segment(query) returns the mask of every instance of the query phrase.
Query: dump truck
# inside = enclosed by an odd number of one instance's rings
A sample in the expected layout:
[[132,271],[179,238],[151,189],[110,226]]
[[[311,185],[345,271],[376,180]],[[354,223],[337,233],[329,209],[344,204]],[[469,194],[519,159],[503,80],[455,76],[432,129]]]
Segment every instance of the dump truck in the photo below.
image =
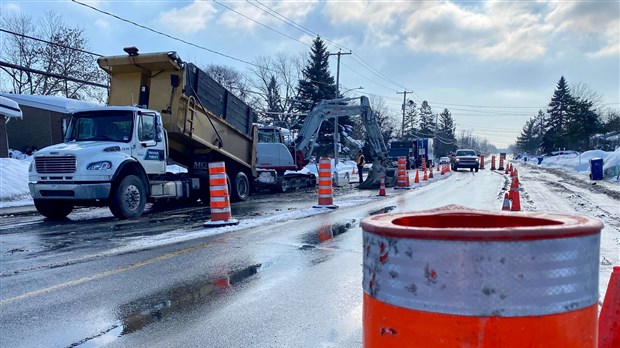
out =
[[[167,52],[140,54],[135,47],[125,48],[127,55],[100,57],[97,64],[110,75],[109,106],[79,110],[73,113],[62,143],[53,145],[40,150],[35,154],[29,170],[29,187],[36,209],[50,220],[64,218],[77,206],[107,206],[115,217],[123,219],[140,217],[147,201],[153,202],[172,199],[209,202],[208,163],[221,161],[225,163],[230,194],[233,201],[246,200],[254,188],[267,186],[281,192],[293,187],[317,185],[314,174],[286,171],[299,169],[306,164],[312,150],[306,141],[297,142],[289,149],[276,134],[272,127],[258,127],[252,122],[254,117],[252,109],[193,64],[183,62],[175,52]],[[325,102],[310,112],[303,127],[298,138],[308,140],[317,135],[321,122],[315,121],[347,108],[339,103]],[[167,164],[178,164],[187,169],[187,173],[178,174],[167,171]],[[357,112],[365,112],[369,107],[366,97],[364,107],[357,107]]]

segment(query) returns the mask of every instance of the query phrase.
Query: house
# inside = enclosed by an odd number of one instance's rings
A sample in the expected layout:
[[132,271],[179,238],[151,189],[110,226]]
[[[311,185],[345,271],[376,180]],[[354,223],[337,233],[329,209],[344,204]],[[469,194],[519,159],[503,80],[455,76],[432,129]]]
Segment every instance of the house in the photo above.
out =
[[22,111],[23,119],[14,121],[6,124],[6,133],[10,148],[29,154],[34,150],[48,146],[52,144],[61,143],[70,117],[73,111],[80,109],[102,106],[97,104],[68,98],[53,96],[0,93],[1,96],[17,102]]
[[22,118],[22,112],[17,102],[7,98],[0,96],[0,158],[4,158],[8,157],[8,139],[6,130],[6,126],[10,118]]

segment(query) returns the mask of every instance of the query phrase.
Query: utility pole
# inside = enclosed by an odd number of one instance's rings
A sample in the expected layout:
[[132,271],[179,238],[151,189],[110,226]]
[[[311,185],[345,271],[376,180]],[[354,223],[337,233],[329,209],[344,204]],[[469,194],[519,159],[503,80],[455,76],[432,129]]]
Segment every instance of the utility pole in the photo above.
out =
[[407,93],[413,93],[412,91],[408,91],[406,90],[402,92],[395,92],[398,94],[403,94],[402,114],[401,136],[401,138],[404,137],[405,118],[406,106],[406,97]]
[[[334,181],[334,185],[338,187],[338,173],[337,169],[338,161],[338,145],[339,141],[338,122],[338,115],[334,119],[334,155],[336,174]],[[336,55],[337,57],[337,67],[336,86],[335,99],[339,98],[339,81],[340,59],[341,55],[351,55],[351,52],[342,53],[340,49],[337,53],[328,53],[329,56]]]

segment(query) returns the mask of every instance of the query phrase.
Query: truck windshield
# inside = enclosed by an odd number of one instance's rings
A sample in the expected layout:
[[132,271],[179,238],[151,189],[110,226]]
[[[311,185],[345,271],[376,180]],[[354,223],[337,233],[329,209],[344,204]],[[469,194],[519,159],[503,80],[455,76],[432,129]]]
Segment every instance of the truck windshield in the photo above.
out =
[[476,156],[476,155],[475,151],[467,150],[463,150],[461,151],[457,151],[456,156]]
[[106,111],[98,111],[80,112],[74,114],[71,121],[65,137],[65,142],[76,141],[95,141],[99,140],[108,141],[128,142],[131,140],[133,127],[133,111]]

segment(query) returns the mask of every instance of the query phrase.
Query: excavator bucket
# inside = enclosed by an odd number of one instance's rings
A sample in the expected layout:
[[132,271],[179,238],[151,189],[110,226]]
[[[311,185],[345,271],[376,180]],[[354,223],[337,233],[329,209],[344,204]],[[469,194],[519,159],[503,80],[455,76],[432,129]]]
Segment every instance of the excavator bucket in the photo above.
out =
[[395,171],[388,168],[386,161],[383,161],[378,158],[374,158],[372,166],[366,178],[358,187],[360,189],[378,189],[380,185],[381,179],[383,176],[385,179],[385,184],[387,187],[394,186],[396,182]]

